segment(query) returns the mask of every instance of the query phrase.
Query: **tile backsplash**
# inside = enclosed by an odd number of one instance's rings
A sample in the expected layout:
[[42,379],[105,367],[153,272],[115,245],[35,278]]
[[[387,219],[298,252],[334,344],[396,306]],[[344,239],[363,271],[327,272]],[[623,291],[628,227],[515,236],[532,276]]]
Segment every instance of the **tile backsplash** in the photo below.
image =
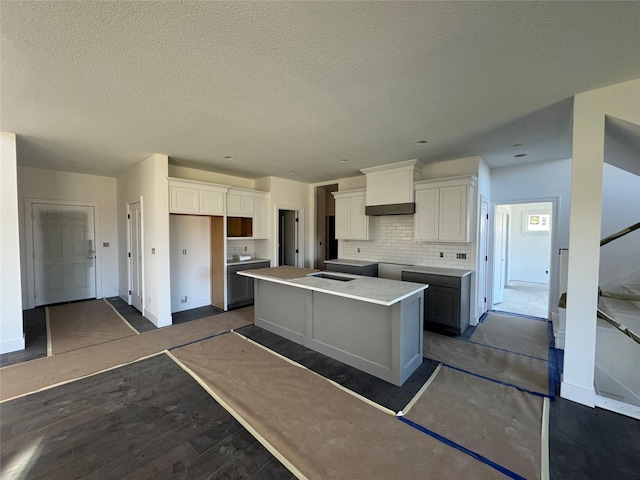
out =
[[[414,215],[394,215],[392,216],[370,217],[371,235],[371,240],[364,241],[358,240],[340,240],[339,245],[339,258],[370,260],[382,262],[448,267],[455,268],[474,269],[473,243],[434,243],[414,240]],[[466,259],[457,259],[458,254],[466,255]],[[443,257],[439,257],[442,251]]]
[[227,240],[227,258],[231,259],[241,254],[244,255],[249,255],[253,257],[255,256],[254,240],[246,239],[235,239],[233,240]]

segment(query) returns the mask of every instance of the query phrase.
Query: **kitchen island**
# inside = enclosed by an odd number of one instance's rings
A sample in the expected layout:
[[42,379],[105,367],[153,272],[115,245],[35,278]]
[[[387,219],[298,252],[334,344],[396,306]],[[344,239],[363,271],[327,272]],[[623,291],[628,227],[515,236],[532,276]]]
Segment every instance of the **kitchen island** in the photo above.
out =
[[421,365],[423,356],[423,295],[427,285],[401,281],[284,266],[245,271],[237,273],[254,279],[255,324],[260,327],[399,386]]

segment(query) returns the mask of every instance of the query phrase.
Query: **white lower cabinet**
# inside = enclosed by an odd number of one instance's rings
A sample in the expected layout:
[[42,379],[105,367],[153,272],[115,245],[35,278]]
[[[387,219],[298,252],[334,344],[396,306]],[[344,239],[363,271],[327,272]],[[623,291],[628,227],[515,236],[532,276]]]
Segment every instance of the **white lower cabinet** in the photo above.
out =
[[365,189],[359,189],[355,190],[332,192],[335,199],[335,239],[354,240],[369,240],[369,217],[365,215],[365,208],[366,198]]
[[414,219],[414,238],[418,241],[451,242],[470,242],[470,219],[473,212],[474,200],[474,194],[477,177],[470,175],[420,181],[415,183],[416,212]]

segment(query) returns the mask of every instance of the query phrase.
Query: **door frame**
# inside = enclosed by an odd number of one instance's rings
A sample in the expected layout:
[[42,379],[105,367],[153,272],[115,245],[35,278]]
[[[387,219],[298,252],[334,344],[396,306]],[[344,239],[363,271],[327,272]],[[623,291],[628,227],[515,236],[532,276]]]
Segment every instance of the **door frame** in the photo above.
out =
[[42,204],[54,206],[66,206],[93,207],[94,216],[93,220],[94,230],[95,254],[95,274],[96,298],[103,298],[102,291],[102,248],[99,204],[92,202],[76,201],[56,200],[32,198],[25,198],[24,222],[25,230],[25,245],[26,269],[25,273],[27,290],[27,303],[22,309],[31,309],[35,308],[35,273],[34,250],[33,224],[34,220],[33,215],[33,204]]
[[[547,314],[550,321],[551,319],[551,312],[558,312],[557,305],[559,294],[559,275],[560,269],[559,260],[559,256],[553,253],[559,251],[558,236],[558,221],[560,205],[560,197],[556,196],[546,196],[548,197],[524,198],[514,198],[495,200],[491,202],[491,208],[490,223],[489,227],[490,231],[490,251],[495,251],[495,222],[497,207],[500,205],[506,205],[550,202],[552,213],[550,250],[549,252],[550,260],[548,302]],[[491,274],[489,285],[491,296],[491,302],[487,302],[490,307],[490,311],[494,309],[493,283],[494,281],[494,262],[490,262],[489,266]]]
[[136,201],[126,203],[127,225],[127,301],[128,305],[132,305],[132,296],[130,292],[132,291],[132,270],[131,266],[132,258],[128,255],[132,251],[131,247],[132,237],[131,224],[132,220],[130,215],[131,211],[131,204],[140,203],[141,226],[140,224],[140,252],[141,256],[140,260],[139,273],[141,280],[141,304],[142,308],[140,312],[144,315],[145,305],[145,281],[144,262],[145,258],[144,247],[144,230],[143,226],[144,218],[144,211],[143,198],[142,196]]
[[[477,264],[478,270],[476,278],[476,300],[474,320],[478,322],[480,317],[490,310],[489,305],[489,285],[490,271],[488,258],[490,251],[489,247],[490,241],[490,225],[489,221],[490,213],[490,201],[482,194],[479,200],[479,206],[478,211],[479,215],[478,222],[478,260]],[[486,209],[485,216],[482,215],[482,206],[486,204]],[[478,317],[478,308],[482,311]],[[481,251],[481,246],[484,246],[484,252]]]
[[304,230],[305,232],[304,221],[304,207],[287,204],[276,204],[274,207],[274,225],[273,223],[274,231],[273,257],[275,263],[279,265],[279,246],[280,242],[279,233],[279,210],[288,210],[295,211],[299,220],[297,229],[298,247],[299,254],[298,252],[296,259],[296,267],[304,267],[305,251],[304,247],[305,243]]

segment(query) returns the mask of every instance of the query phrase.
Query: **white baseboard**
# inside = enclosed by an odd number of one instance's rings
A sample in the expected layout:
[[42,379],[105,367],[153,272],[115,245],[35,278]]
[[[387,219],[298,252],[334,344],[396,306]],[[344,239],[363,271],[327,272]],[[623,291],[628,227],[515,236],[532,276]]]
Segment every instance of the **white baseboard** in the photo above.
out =
[[147,309],[145,309],[143,315],[146,318],[153,323],[156,327],[160,328],[172,325],[172,319],[171,315],[163,317],[159,317]]
[[596,395],[595,398],[595,406],[604,409],[627,416],[640,420],[640,407],[605,397],[604,396]]
[[0,342],[0,354],[8,353],[26,349],[25,348],[25,341],[24,336],[18,338],[7,340]]
[[115,297],[119,296],[119,292],[116,290],[112,290],[114,291],[107,291],[102,293],[102,298],[108,298]]
[[206,306],[211,305],[210,298],[204,298],[198,300],[190,301],[185,303],[173,304],[171,307],[171,312],[174,313],[192,309]]
[[595,407],[595,391],[593,387],[590,389],[566,382],[563,379],[561,383],[561,397],[589,407]]

